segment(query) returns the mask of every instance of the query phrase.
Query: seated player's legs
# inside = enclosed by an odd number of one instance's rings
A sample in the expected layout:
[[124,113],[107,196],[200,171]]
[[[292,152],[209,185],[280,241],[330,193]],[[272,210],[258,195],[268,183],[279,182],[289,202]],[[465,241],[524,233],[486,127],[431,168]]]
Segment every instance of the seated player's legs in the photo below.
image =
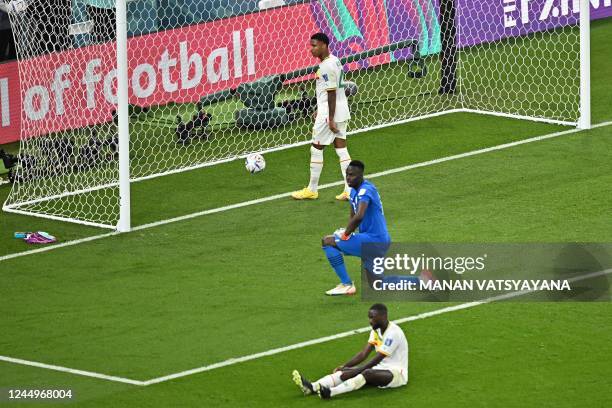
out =
[[388,370],[372,369],[366,369],[361,373],[365,379],[367,384],[379,387],[387,387],[393,382],[394,376],[392,372]]
[[395,388],[403,386],[407,384],[407,375],[404,375],[403,370],[392,367],[380,366],[378,365],[373,368],[362,371],[350,368],[346,368],[323,377],[315,382],[311,382],[300,374],[297,370],[293,372],[293,379],[297,386],[307,395],[318,393],[322,398],[327,399],[342,394],[360,389],[366,384],[382,388]]
[[293,382],[300,388],[305,395],[317,394],[321,388],[330,389],[340,385],[354,377],[358,376],[360,372],[352,367],[341,371],[336,371],[330,374],[324,376],[318,380],[313,382],[310,381],[302,375],[299,371],[295,370],[292,373]]
[[392,367],[378,365],[370,369],[363,372],[365,378],[368,384],[382,388],[397,388],[406,385],[408,381],[407,374],[403,369]]
[[[408,382],[402,375],[400,370],[392,368],[377,369],[375,368],[365,370],[359,373],[353,372],[342,373],[339,378],[341,383],[337,385],[330,386],[328,381],[323,380],[318,383],[317,391],[322,398],[327,399],[342,394],[360,389],[367,384],[372,386],[376,386],[380,388],[396,388],[404,385]],[[335,373],[328,377],[333,377],[339,373]]]

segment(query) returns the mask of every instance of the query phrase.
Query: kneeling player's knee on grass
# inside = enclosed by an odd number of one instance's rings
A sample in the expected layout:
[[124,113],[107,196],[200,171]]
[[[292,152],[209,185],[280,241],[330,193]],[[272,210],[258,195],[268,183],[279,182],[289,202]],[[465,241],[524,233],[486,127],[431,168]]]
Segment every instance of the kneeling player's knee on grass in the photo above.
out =
[[335,246],[335,239],[331,236],[327,236],[322,238],[322,246]]

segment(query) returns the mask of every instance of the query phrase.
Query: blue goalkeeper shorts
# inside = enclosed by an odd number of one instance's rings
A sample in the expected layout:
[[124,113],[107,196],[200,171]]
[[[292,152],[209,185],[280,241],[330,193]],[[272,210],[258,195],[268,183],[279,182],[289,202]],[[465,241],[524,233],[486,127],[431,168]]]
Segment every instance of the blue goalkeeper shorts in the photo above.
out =
[[378,253],[382,256],[386,253],[390,244],[390,240],[366,233],[353,233],[348,240],[343,240],[336,236],[334,237],[337,248],[345,255],[360,257],[362,256],[362,249],[364,244],[377,244],[375,245],[368,245],[368,252],[372,252],[369,256]]

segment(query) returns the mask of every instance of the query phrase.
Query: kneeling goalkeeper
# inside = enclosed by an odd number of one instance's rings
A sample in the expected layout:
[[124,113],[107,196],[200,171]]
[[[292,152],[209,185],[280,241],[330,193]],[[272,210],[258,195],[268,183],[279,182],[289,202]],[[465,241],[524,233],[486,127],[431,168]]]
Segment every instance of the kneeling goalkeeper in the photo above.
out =
[[[352,295],[356,293],[356,289],[346,270],[343,254],[361,257],[363,244],[374,243],[387,247],[391,240],[387,228],[386,220],[384,216],[382,203],[378,192],[375,186],[364,178],[364,163],[356,160],[350,162],[346,172],[346,181],[350,188],[350,218],[347,226],[344,230],[333,235],[325,236],[322,240],[323,249],[331,265],[342,283],[325,293],[329,295]],[[359,233],[354,232],[359,227]]]

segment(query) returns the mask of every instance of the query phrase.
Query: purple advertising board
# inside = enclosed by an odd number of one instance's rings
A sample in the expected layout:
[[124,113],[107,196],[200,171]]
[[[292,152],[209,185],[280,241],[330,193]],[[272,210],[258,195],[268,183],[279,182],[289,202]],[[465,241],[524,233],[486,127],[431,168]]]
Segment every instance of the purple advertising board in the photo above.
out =
[[[419,39],[421,55],[435,54],[441,51],[440,32],[439,0],[311,0],[310,4],[313,17],[318,27],[330,36],[333,50],[339,57],[406,39]],[[458,41],[459,48],[553,29],[578,23],[580,0],[455,0]],[[591,0],[591,20],[612,16],[612,0]],[[410,57],[409,50],[398,50],[391,56],[391,60]],[[362,63],[367,66],[368,61]]]
[[[546,31],[565,26],[577,25],[580,13],[580,0],[458,0],[457,9],[459,47],[463,47],[500,40],[504,38],[524,36],[532,33]],[[612,16],[612,0],[591,0],[591,20]]]

